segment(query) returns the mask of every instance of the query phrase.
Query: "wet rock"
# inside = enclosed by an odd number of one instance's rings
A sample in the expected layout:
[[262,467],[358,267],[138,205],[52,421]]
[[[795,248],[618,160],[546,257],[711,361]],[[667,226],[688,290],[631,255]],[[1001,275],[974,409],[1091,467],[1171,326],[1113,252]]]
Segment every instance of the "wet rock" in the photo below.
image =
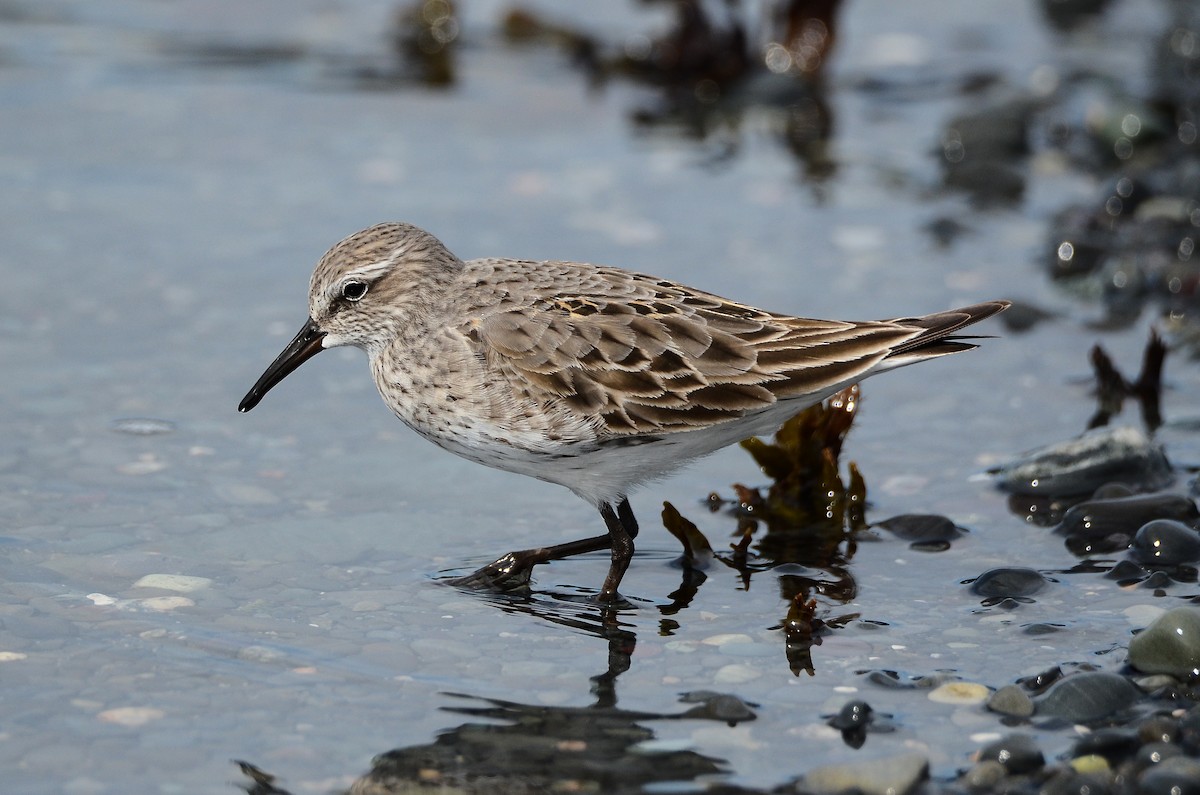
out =
[[865,795],[902,795],[913,792],[920,783],[928,777],[928,761],[924,754],[917,753],[905,753],[897,755],[847,764],[837,764],[815,768],[801,778],[802,789],[821,795],[835,795],[856,790]]
[[1101,774],[1111,771],[1111,766],[1106,758],[1098,755],[1087,755],[1071,759],[1069,763],[1071,769],[1079,773],[1090,774]]
[[864,728],[868,725],[872,717],[873,711],[867,702],[859,699],[848,701],[838,713],[827,721],[827,725],[842,731],[853,730]]
[[980,749],[978,756],[981,761],[991,760],[999,762],[1010,775],[1024,774],[1041,769],[1045,762],[1043,754],[1033,738],[1021,733],[1012,733]]
[[1131,557],[1140,563],[1157,566],[1175,566],[1200,560],[1200,534],[1186,524],[1170,519],[1156,519],[1145,524],[1136,532],[1130,550]]
[[211,579],[202,577],[172,574],[147,574],[134,583],[133,588],[152,588],[183,593],[189,593],[209,587],[212,583]]
[[688,717],[721,721],[733,726],[740,722],[755,720],[757,716],[749,704],[736,696],[709,691],[691,691],[682,695],[680,699],[681,703],[695,703],[699,705],[690,709],[684,714]]
[[1153,493],[1105,499],[1093,499],[1077,504],[1065,513],[1055,532],[1069,536],[1092,538],[1102,538],[1118,533],[1132,535],[1146,523],[1160,519],[1171,519],[1181,522],[1193,523],[1200,520],[1200,514],[1194,501],[1182,495],[1165,493]]
[[1018,685],[1008,685],[994,692],[987,702],[987,709],[1000,714],[1018,718],[1027,718],[1032,716],[1034,712],[1034,703],[1025,689]]
[[1200,761],[1180,756],[1166,759],[1142,772],[1137,779],[1137,795],[1200,795]]
[[1140,565],[1128,559],[1119,562],[1104,575],[1109,579],[1116,580],[1119,584],[1126,585],[1141,581],[1146,578],[1148,574],[1147,570]]
[[1135,703],[1142,696],[1139,690],[1124,677],[1113,673],[1092,671],[1080,673],[1064,678],[1051,687],[1043,696],[1036,700],[1036,714],[1040,717],[1053,717],[1072,722],[1085,722],[1107,717]]
[[984,604],[993,603],[1002,599],[1012,599],[1028,601],[1030,597],[1044,589],[1049,582],[1043,575],[1032,569],[1020,567],[1003,567],[986,571],[973,581],[970,591],[978,596],[988,597]]
[[963,531],[948,518],[940,515],[922,514],[902,514],[875,524],[901,539],[910,542],[910,548],[920,551],[943,551],[949,547],[951,542],[963,535]]
[[890,670],[877,670],[865,671],[867,682],[889,689],[905,689],[934,688],[951,678],[946,675],[940,675],[926,676],[909,674]]
[[1165,571],[1155,571],[1143,581],[1141,582],[1139,587],[1156,591],[1163,591],[1172,585],[1172,579]]
[[1007,772],[1001,763],[993,759],[987,759],[974,764],[961,778],[959,782],[972,791],[981,792],[992,792],[1007,776]]
[[873,709],[863,700],[851,700],[837,714],[827,721],[827,725],[841,731],[844,742],[849,746],[856,749],[862,747],[865,743],[868,728],[873,720]]
[[1056,772],[1038,791],[1038,795],[1109,795],[1114,791],[1110,782],[1111,776],[1101,773],[1082,773],[1074,770],[1064,769]]
[[1148,743],[1173,743],[1177,741],[1180,733],[1178,722],[1166,716],[1156,715],[1148,718],[1138,724],[1137,729],[1139,740]]
[[1066,625],[1043,622],[1037,622],[1023,627],[1023,633],[1032,636],[1038,636],[1054,634],[1063,630]]
[[1103,484],[1111,482],[1125,483],[1142,488],[1160,488],[1171,481],[1170,466],[1160,445],[1153,442],[1140,430],[1128,426],[1106,427],[1093,429],[1074,439],[1056,443],[1028,452],[1016,461],[991,471],[1000,488],[1017,494],[1054,497],[1090,494]]
[[1134,758],[1134,764],[1137,769],[1144,770],[1168,759],[1183,755],[1183,750],[1178,746],[1163,742],[1151,742],[1139,748]]
[[1136,732],[1121,728],[1102,728],[1081,737],[1072,749],[1071,754],[1073,758],[1101,757],[1114,767],[1135,754],[1140,745],[1140,740]]
[[1127,729],[1115,729],[1107,728],[1098,730],[1080,737],[1074,748],[1070,749],[1073,758],[1078,759],[1097,757],[1108,760],[1109,765],[1116,767],[1137,753],[1141,743],[1137,732]]
[[1128,661],[1131,666],[1145,673],[1166,673],[1181,678],[1186,678],[1200,674],[1200,608],[1190,607],[1179,607],[1164,613],[1130,641]]
[[1060,666],[1054,666],[1029,677],[1023,677],[1017,680],[1018,684],[1035,693],[1041,694],[1052,685],[1063,678],[1064,674]]

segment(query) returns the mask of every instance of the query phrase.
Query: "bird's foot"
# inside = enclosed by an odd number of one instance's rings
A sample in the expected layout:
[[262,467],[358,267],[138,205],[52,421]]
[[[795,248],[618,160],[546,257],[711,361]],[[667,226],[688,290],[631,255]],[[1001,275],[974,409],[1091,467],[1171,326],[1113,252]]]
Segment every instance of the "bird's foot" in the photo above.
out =
[[511,552],[467,575],[448,579],[448,584],[459,587],[506,592],[528,587],[531,579],[533,566],[544,561],[531,554],[532,550]]

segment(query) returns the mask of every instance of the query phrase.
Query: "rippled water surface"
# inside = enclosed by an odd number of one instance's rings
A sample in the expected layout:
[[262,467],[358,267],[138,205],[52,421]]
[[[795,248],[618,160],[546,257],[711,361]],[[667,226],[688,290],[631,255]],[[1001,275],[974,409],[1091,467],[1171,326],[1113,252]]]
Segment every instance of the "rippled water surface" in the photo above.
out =
[[[1129,376],[1136,372],[1154,312],[1111,323],[1092,295],[1060,289],[1044,275],[1053,216],[1066,204],[1094,201],[1104,179],[1047,154],[1019,161],[1027,185],[1018,201],[983,204],[942,184],[942,129],[995,84],[1032,98],[1084,64],[1139,87],[1148,48],[1166,25],[1165,4],[1125,0],[1075,34],[1054,31],[1033,2],[850,2],[841,9],[823,92],[829,137],[797,155],[789,109],[813,106],[787,77],[744,86],[699,121],[662,120],[670,91],[613,74],[597,79],[553,43],[514,45],[500,35],[504,4],[464,1],[446,81],[399,57],[392,43],[397,8],[384,2],[7,2],[0,2],[0,306],[0,689],[0,763],[7,792],[232,792],[243,777],[230,760],[248,760],[296,794],[346,789],[381,753],[432,781],[440,754],[482,748],[507,761],[581,757],[557,776],[573,781],[607,768],[612,792],[658,780],[658,792],[715,782],[770,789],[821,765],[920,750],[937,778],[952,777],[978,745],[1008,729],[981,706],[930,700],[930,688],[884,688],[867,671],[999,686],[1067,662],[1118,670],[1132,630],[1197,588],[1177,581],[1159,595],[1081,571],[1060,538],[1018,516],[982,472],[1022,451],[1083,432],[1093,412],[1088,351],[1098,341]],[[456,459],[410,433],[379,402],[360,352],[328,352],[293,375],[248,416],[236,403],[304,319],[310,268],[330,244],[360,227],[397,218],[428,228],[459,255],[580,259],[644,270],[775,310],[818,317],[889,318],[1004,296],[1051,315],[1023,333],[991,320],[982,350],[870,380],[843,452],[867,482],[870,522],[905,513],[942,514],[969,531],[943,552],[916,551],[887,532],[853,547],[832,570],[792,563],[748,577],[717,563],[698,586],[673,564],[680,547],[658,520],[670,500],[723,552],[738,522],[703,506],[707,494],[766,482],[747,452],[732,447],[634,495],[644,534],[622,590],[632,606],[610,614],[586,601],[608,569],[604,554],[541,566],[526,599],[466,593],[438,582],[510,550],[599,533],[595,512],[562,489]],[[624,2],[589,8],[540,3],[549,19],[635,49],[669,27],[669,13]],[[1199,452],[1194,361],[1168,358],[1164,440],[1182,493]],[[797,674],[780,628],[800,580],[831,628]],[[1029,599],[993,606],[963,583],[1001,564],[1041,570],[1050,583]],[[855,751],[825,720],[853,698],[865,699],[892,724]],[[1031,727],[1048,752],[1067,747],[1072,730]],[[929,230],[935,222],[965,229],[946,243]],[[1113,422],[1141,426],[1129,407]]]

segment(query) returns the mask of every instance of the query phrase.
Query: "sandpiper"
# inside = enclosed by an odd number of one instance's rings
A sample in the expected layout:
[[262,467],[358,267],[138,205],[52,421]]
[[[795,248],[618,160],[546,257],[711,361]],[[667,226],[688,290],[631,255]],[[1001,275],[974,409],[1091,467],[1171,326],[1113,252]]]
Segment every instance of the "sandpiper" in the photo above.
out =
[[526,577],[535,564],[584,552],[611,549],[611,566],[597,599],[612,602],[632,556],[638,527],[627,497],[633,488],[741,439],[773,431],[793,414],[870,375],[976,347],[954,333],[1007,308],[1007,301],[992,301],[925,316],[863,322],[806,319],[753,308],[669,280],[616,268],[573,262],[489,258],[461,261],[433,235],[406,223],[382,223],[345,238],[323,256],[311,277],[308,321],[241,401],[239,411],[251,411],[271,388],[312,356],[327,348],[352,345],[367,351],[374,380],[384,401],[401,420],[433,443],[473,461],[563,485],[598,509],[608,530],[605,534],[562,544],[508,553],[463,581],[497,585]]

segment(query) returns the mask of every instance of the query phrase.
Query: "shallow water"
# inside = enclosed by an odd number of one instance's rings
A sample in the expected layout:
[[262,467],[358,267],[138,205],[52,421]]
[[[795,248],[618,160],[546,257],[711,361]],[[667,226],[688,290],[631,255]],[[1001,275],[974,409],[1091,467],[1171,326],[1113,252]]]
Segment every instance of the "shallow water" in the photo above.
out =
[[[454,86],[441,91],[409,78],[388,47],[389,3],[151,3],[122,0],[98,7],[65,2],[0,3],[0,211],[4,220],[0,325],[0,686],[5,694],[0,753],[6,792],[230,792],[240,776],[230,759],[250,760],[297,794],[347,787],[379,753],[464,734],[482,718],[446,710],[501,699],[512,714],[569,724],[585,706],[629,710],[635,753],[691,751],[720,771],[703,779],[772,788],[820,764],[922,749],[936,777],[951,777],[983,740],[1008,730],[980,706],[930,702],[926,690],[882,689],[861,674],[877,668],[925,678],[941,673],[996,688],[1066,661],[1119,669],[1131,631],[1197,588],[1176,583],[1161,597],[1090,574],[1064,573],[1078,562],[1055,536],[1009,513],[1005,496],[975,474],[1024,450],[1081,432],[1092,412],[1087,351],[1099,340],[1123,369],[1136,370],[1151,317],[1114,332],[1093,328],[1099,307],[1053,286],[1042,273],[1049,216],[1065,203],[1093,199],[1098,181],[1048,159],[1033,162],[1023,202],[985,210],[938,186],[939,130],[968,101],[952,87],[981,70],[1025,89],[1077,63],[1100,63],[1119,76],[1141,69],[1140,52],[1163,26],[1163,8],[1150,0],[1119,2],[1087,35],[1065,38],[1048,30],[1033,4],[855,2],[845,6],[829,79],[834,174],[818,183],[780,142],[781,112],[751,105],[707,141],[635,126],[630,115],[657,102],[656,91],[617,80],[595,89],[553,47],[514,48],[497,37],[500,3],[467,3]],[[375,394],[360,353],[327,353],[289,378],[250,416],[237,415],[236,402],[304,319],[309,268],[331,242],[383,219],[405,219],[431,230],[461,256],[570,257],[649,271],[784,312],[827,317],[888,317],[1000,297],[1028,300],[1057,316],[1020,335],[992,322],[981,351],[870,380],[844,455],[865,474],[874,522],[899,513],[943,513],[971,532],[942,554],[915,552],[896,539],[860,544],[848,566],[857,590],[848,604],[821,603],[820,615],[861,614],[812,650],[814,674],[793,675],[784,652],[778,571],[741,579],[718,565],[685,608],[665,612],[681,582],[678,547],[657,520],[664,499],[683,510],[720,550],[736,523],[701,506],[707,493],[763,480],[745,451],[727,449],[634,496],[644,535],[622,590],[634,606],[607,620],[581,597],[602,582],[607,560],[599,554],[540,568],[528,601],[459,592],[437,581],[505,551],[599,532],[592,510],[559,488],[480,467],[436,450],[392,419]],[[1196,463],[1195,363],[1169,359],[1163,440],[1177,466]],[[1052,585],[1015,610],[984,608],[963,582],[1001,564],[1048,572]],[[896,724],[853,751],[823,718],[857,696]],[[755,704],[753,722],[661,718],[686,712],[681,692],[716,690]],[[612,4],[595,20],[573,9],[570,21],[614,39],[665,24],[640,8]],[[937,217],[956,218],[971,231],[943,248],[922,228]],[[1049,750],[1066,748],[1073,731],[1033,731]],[[151,574],[186,575],[184,579],[137,584]],[[1034,623],[1062,627],[1051,635],[1025,632]],[[676,759],[683,781],[702,769]]]

